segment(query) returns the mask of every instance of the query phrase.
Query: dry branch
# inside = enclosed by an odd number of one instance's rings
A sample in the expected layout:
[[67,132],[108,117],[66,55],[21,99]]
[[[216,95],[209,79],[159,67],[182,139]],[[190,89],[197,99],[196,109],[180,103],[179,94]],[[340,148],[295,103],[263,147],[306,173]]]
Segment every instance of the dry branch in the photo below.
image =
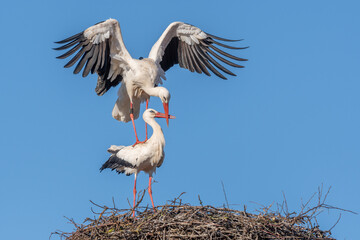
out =
[[140,201],[138,202],[136,210],[137,214],[136,220],[131,216],[133,209],[117,209],[115,206],[111,207],[103,206],[93,203],[96,207],[100,209],[98,212],[93,211],[97,216],[93,219],[87,218],[83,224],[78,224],[71,220],[70,221],[75,227],[74,232],[68,233],[60,231],[53,233],[52,236],[57,235],[62,239],[73,240],[96,239],[102,240],[103,239],[242,239],[246,240],[259,239],[315,239],[320,240],[325,239],[332,240],[330,229],[326,231],[320,230],[315,217],[324,209],[334,209],[348,211],[327,205],[325,202],[328,191],[323,198],[322,187],[318,193],[318,199],[317,204],[313,207],[309,207],[310,200],[303,206],[299,214],[288,212],[286,200],[276,211],[272,211],[270,207],[265,207],[256,214],[236,210],[227,208],[219,208],[203,205],[199,196],[200,206],[193,206],[182,203],[180,196],[171,201],[167,205],[158,206],[156,213],[151,209],[143,207],[139,207]]

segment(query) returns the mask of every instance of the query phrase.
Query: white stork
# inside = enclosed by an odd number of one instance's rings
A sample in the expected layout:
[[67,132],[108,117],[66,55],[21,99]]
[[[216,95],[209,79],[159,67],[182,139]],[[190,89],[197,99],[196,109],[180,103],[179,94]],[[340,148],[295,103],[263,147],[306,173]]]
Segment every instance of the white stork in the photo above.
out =
[[215,45],[231,49],[246,49],[229,46],[215,40],[232,42],[237,40],[224,39],[204,32],[197,27],[181,22],[174,22],[169,25],[152,48],[147,58],[133,59],[130,55],[125,46],[118,21],[114,19],[110,19],[92,26],[82,32],[56,43],[65,45],[54,49],[56,50],[71,49],[57,58],[63,59],[75,54],[75,56],[63,67],[67,68],[72,66],[78,61],[77,65],[74,70],[74,74],[78,73],[84,68],[82,76],[86,77],[90,72],[99,74],[95,90],[98,95],[102,95],[111,88],[123,82],[118,92],[118,98],[112,112],[112,116],[119,121],[127,122],[132,120],[136,139],[135,145],[139,142],[135,126],[134,119],[138,118],[140,109],[140,103],[146,101],[146,109],[150,95],[160,97],[167,117],[169,110],[170,93],[166,88],[157,86],[165,79],[165,72],[175,64],[179,64],[183,68],[210,76],[209,70],[222,79],[227,78],[215,68],[235,77],[236,75],[221,65],[213,57],[233,67],[243,68],[243,66],[233,63],[222,56],[239,61],[246,61],[247,59],[237,57],[229,54],[216,47]]
[[[159,118],[174,119],[174,116],[164,114],[152,109],[147,109],[143,114],[143,120],[153,128],[153,135],[144,143],[137,144],[136,146],[117,146],[113,145],[107,150],[112,154],[108,160],[104,163],[100,169],[100,171],[109,168],[115,170],[119,173],[124,173],[129,176],[129,175],[134,174],[135,176],[133,192],[134,196],[133,204],[135,209],[136,191],[136,185],[137,175],[141,170],[149,174],[149,185],[148,190],[154,210],[155,210],[152,194],[151,184],[152,182],[152,174],[156,172],[156,168],[161,166],[164,160],[165,154],[164,152],[165,140],[161,127],[153,118]],[[134,217],[135,212],[133,212]]]

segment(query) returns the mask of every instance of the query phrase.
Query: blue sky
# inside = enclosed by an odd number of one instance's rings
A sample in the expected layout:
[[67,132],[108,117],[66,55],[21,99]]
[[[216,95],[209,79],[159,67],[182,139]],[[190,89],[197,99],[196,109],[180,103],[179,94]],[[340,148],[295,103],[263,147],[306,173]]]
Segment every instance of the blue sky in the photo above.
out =
[[[0,197],[1,214],[0,225],[3,239],[45,239],[56,229],[72,231],[64,216],[80,221],[92,215],[89,200],[109,206],[114,196],[118,208],[128,208],[127,199],[132,199],[133,178],[107,171],[99,173],[98,169],[109,156],[106,150],[111,144],[128,145],[134,142],[132,123],[119,123],[110,116],[116,97],[115,88],[100,98],[95,94],[96,76],[81,77],[64,68],[65,61],[54,59],[59,53],[52,50],[54,42],[79,32],[100,21],[112,18],[119,20],[126,46],[133,58],[146,57],[152,46],[167,26],[174,21],[183,21],[195,25],[212,34],[229,38],[243,38],[239,45],[251,48],[232,53],[249,59],[244,69],[233,69],[237,76],[224,81],[214,76],[210,78],[175,67],[168,71],[165,86],[172,94],[170,112],[177,117],[167,129],[165,122],[160,120],[166,139],[166,160],[156,175],[153,190],[155,204],[162,204],[184,192],[183,200],[198,205],[198,194],[204,203],[219,206],[225,203],[220,181],[224,183],[229,203],[240,208],[245,204],[250,210],[258,207],[253,202],[265,205],[282,201],[284,191],[290,210],[299,211],[301,199],[307,200],[322,183],[325,189],[333,187],[326,203],[359,212],[360,126],[359,94],[360,84],[360,60],[359,3],[355,1],[185,1],[178,2],[159,1],[42,1],[6,1],[0,10],[0,23],[2,31],[0,64],[2,72],[0,103],[1,112],[0,139],[1,152]],[[333,236],[339,239],[356,239],[360,216],[343,213],[342,218],[333,231]],[[329,229],[336,221],[340,212],[326,210],[319,218],[320,228]],[[147,175],[139,174],[138,189],[146,189]],[[141,140],[145,137],[143,119],[136,121]],[[153,98],[149,103],[152,108],[162,110],[161,100]],[[147,195],[142,204],[151,204]]]

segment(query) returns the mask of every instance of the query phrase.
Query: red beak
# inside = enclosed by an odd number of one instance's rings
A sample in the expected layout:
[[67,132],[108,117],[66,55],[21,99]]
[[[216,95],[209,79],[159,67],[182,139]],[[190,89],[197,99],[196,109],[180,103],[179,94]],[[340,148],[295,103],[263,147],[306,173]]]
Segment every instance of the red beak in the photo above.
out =
[[157,118],[166,118],[168,122],[168,119],[174,119],[177,117],[170,115],[165,114],[163,113],[159,113],[159,112],[154,116]]
[[163,105],[166,117],[165,117],[167,122],[167,126],[169,126],[169,115],[170,117],[169,112],[169,107],[168,103],[163,103]]

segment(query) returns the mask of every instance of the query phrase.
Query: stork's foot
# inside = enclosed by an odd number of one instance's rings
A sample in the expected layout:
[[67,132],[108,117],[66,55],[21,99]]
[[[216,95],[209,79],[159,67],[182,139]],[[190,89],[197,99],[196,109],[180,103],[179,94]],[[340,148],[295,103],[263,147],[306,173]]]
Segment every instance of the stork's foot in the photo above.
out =
[[138,141],[138,140],[131,146],[133,147],[138,144],[144,143],[148,140],[141,141]]

